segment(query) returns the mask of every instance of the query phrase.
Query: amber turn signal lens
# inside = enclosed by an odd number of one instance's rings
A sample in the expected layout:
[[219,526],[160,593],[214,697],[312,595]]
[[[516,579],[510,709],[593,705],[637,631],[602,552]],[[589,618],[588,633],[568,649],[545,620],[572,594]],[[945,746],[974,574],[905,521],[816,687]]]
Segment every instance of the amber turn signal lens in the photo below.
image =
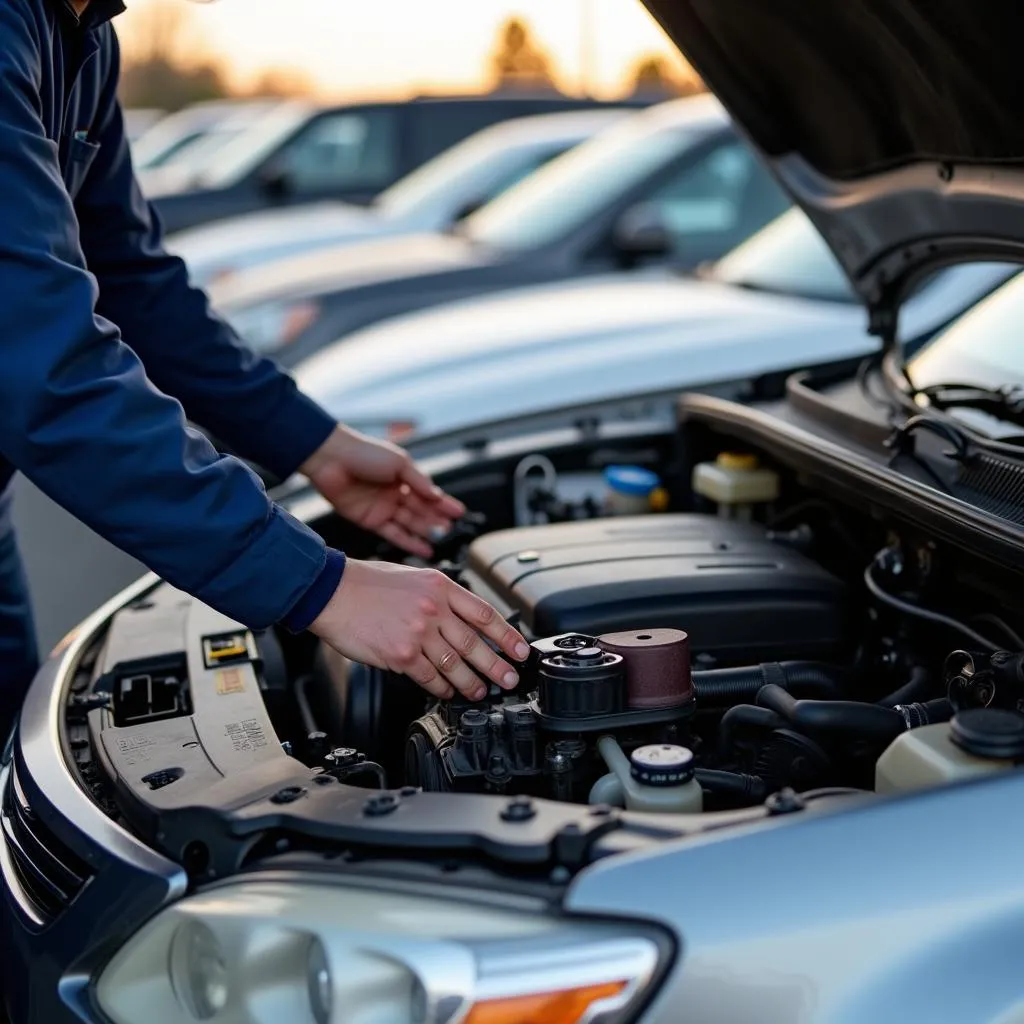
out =
[[620,981],[560,991],[489,1000],[476,1003],[465,1020],[465,1024],[576,1024],[596,1002],[620,995],[628,984]]

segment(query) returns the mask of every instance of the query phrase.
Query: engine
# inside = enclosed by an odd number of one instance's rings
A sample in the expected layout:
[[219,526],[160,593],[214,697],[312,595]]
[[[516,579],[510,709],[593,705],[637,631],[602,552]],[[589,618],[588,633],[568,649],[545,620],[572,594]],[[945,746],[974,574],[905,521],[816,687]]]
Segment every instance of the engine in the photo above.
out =
[[[840,557],[829,533],[803,524],[786,531],[721,515],[665,513],[565,522],[471,536],[474,526],[461,523],[458,546],[440,568],[492,604],[526,635],[532,649],[514,692],[491,687],[484,701],[434,701],[406,677],[352,663],[308,637],[257,635],[166,586],[119,611],[69,697],[66,727],[84,781],[99,803],[144,830],[166,830],[165,810],[186,807],[217,786],[232,800],[232,779],[257,778],[283,802],[335,781],[377,789],[500,795],[503,815],[533,816],[532,796],[603,809],[691,813],[766,805],[781,812],[814,793],[893,791],[1007,769],[1024,759],[1024,652],[1011,625],[962,591],[963,620],[926,608],[925,600],[950,593],[931,545],[914,549],[893,536],[843,528],[851,541]],[[992,637],[998,633],[1011,642],[1006,651]],[[970,644],[952,650],[956,633]]]
[[[838,694],[842,674],[829,666],[848,660],[851,616],[847,586],[817,563],[759,526],[700,514],[613,518],[495,532],[470,543],[461,565],[450,569],[464,585],[491,602],[531,640],[532,653],[515,692],[492,689],[488,700],[475,704],[460,698],[423,708],[420,692],[408,679],[323,657],[317,679],[320,692],[344,693],[346,741],[386,767],[390,778],[428,790],[546,796],[557,800],[675,809],[718,806],[752,803],[779,787],[829,783],[833,765],[815,744],[785,730],[749,758],[747,749],[719,747],[717,729],[724,712],[754,699],[771,682],[800,697]],[[742,722],[737,739],[749,738]]]

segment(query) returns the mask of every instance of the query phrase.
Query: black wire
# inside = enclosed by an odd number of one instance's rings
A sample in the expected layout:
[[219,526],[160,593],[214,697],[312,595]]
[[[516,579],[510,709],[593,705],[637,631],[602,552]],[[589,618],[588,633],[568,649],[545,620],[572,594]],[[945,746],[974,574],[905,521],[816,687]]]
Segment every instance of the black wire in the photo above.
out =
[[861,394],[868,403],[878,408],[882,408],[891,413],[897,408],[887,394],[878,394],[871,385],[875,371],[879,369],[880,361],[879,356],[872,356],[863,360],[859,365],[856,376],[856,382]]
[[893,467],[898,458],[903,457],[908,458],[916,464],[930,476],[940,490],[947,494],[952,494],[952,490],[929,463],[915,453],[907,452],[894,452],[889,461],[889,465]]
[[999,628],[1008,639],[1020,650],[1024,650],[1024,640],[1002,619],[998,615],[991,613],[985,613],[973,616],[973,620],[989,622]]
[[876,562],[872,562],[864,571],[864,582],[870,593],[879,601],[906,614],[950,628],[971,639],[990,652],[1000,650],[1000,645],[993,642],[963,623],[949,616],[916,605],[898,598],[884,590],[874,578],[873,573]]
[[[1015,438],[998,441],[977,432],[954,420],[946,413],[941,410],[935,410],[928,420],[945,422],[954,429],[971,445],[987,453],[1006,456],[1018,463],[1024,457],[1024,438]],[[913,395],[926,393],[914,386],[905,367],[900,367],[893,357],[883,359],[881,377],[887,392],[896,404],[912,417],[921,415],[922,409],[914,400]],[[895,376],[898,371],[910,387],[910,392],[901,387]]]

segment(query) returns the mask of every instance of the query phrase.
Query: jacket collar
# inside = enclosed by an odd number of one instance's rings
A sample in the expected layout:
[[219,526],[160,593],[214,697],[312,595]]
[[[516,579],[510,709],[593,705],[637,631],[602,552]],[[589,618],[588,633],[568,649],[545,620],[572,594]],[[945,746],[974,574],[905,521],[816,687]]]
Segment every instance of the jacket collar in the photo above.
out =
[[58,8],[62,13],[76,24],[88,29],[92,29],[109,21],[123,12],[126,8],[122,0],[92,0],[84,15],[79,18],[69,0],[54,0]]

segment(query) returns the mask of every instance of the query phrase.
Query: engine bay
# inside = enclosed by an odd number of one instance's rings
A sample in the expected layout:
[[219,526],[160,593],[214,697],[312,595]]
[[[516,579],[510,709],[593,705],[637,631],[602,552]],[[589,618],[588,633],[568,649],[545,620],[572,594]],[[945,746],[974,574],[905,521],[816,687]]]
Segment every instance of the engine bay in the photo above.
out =
[[616,505],[577,487],[573,499],[553,493],[550,473],[526,496],[517,491],[499,530],[471,515],[438,545],[437,568],[491,603],[530,641],[531,655],[513,692],[492,687],[484,701],[436,701],[403,676],[350,662],[312,638],[249,630],[162,583],[120,610],[80,666],[67,699],[65,754],[99,806],[203,878],[220,876],[269,853],[299,848],[398,846],[417,856],[495,857],[520,869],[567,867],[665,838],[1008,770],[1024,758],[1024,658],[1011,602],[978,586],[961,560],[929,540],[841,505],[749,452],[701,464],[687,511]]

